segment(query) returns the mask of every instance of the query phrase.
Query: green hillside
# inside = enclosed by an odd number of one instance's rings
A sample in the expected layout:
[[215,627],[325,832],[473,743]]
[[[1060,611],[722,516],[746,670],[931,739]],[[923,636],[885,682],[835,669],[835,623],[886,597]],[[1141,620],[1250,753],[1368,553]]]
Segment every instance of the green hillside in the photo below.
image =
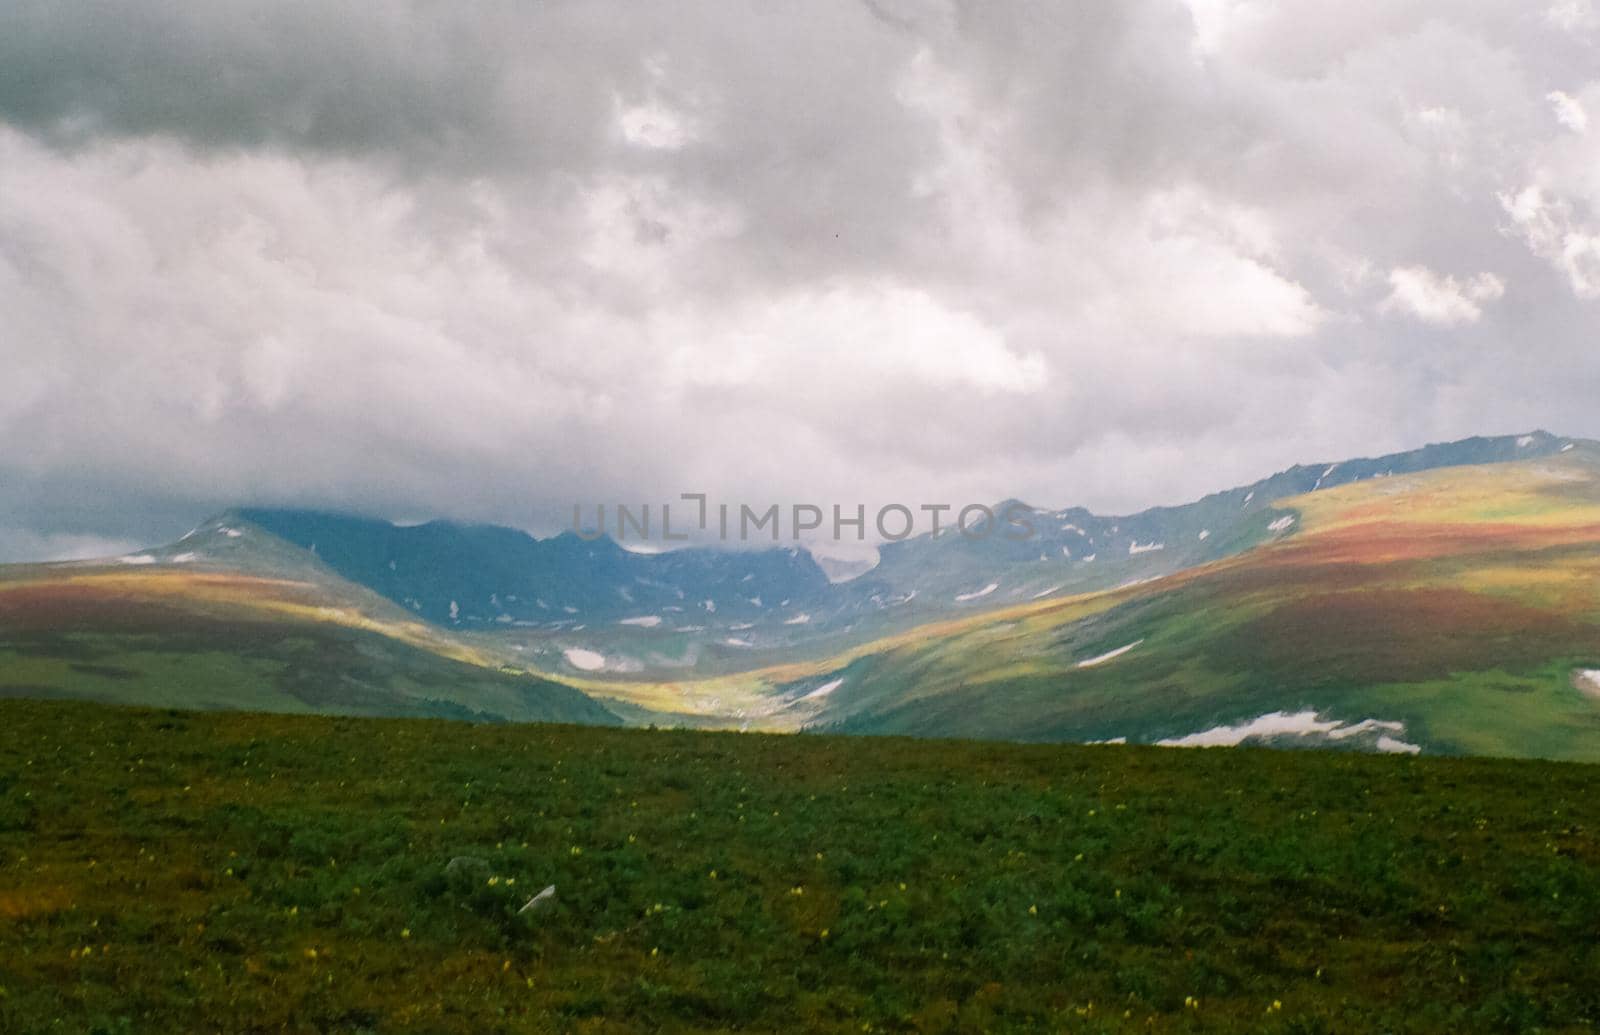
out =
[[[1599,1020],[1600,800],[1591,766],[1263,751],[1194,751],[748,735],[130,710],[78,704],[8,701],[0,712],[0,1031],[71,1032],[952,1031],[1303,1032],[1588,1031]],[[548,908],[518,909],[549,884]]]
[[570,686],[501,666],[471,646],[404,613],[371,592],[342,580],[306,554],[244,525],[209,527],[168,549],[102,562],[0,568],[0,696],[74,699],[180,708],[445,717],[486,721],[544,721],[618,724],[614,714]]
[[1055,608],[998,617],[947,635],[909,640],[859,658],[830,677],[843,679],[819,721],[847,730],[1048,740],[1223,741],[1235,739],[1255,722],[1279,743],[1600,760],[1600,465],[1587,447],[1556,458],[1446,470],[1352,484],[1283,501],[1284,538],[1232,560]]
[[1264,516],[1277,525],[1271,540],[1240,555],[1103,591],[1031,601],[908,630],[827,658],[793,661],[725,679],[669,684],[588,683],[590,693],[685,717],[685,723],[1036,741],[1231,743],[1250,740],[1288,746],[1600,760],[1600,450],[1584,444],[1541,458],[1371,478],[1281,500]]

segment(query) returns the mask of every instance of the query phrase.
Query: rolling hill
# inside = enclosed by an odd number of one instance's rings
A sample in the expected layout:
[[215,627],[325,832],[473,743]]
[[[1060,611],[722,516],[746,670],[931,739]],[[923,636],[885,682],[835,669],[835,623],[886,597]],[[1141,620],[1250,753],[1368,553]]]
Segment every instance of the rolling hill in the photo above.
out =
[[[875,571],[832,585],[803,550],[635,554],[612,543],[438,523],[410,528],[306,512],[234,511],[207,522],[175,545],[105,562],[0,568],[0,694],[201,707],[639,724],[1056,741],[1216,744],[1251,742],[1378,751],[1600,758],[1600,446],[1540,433],[1463,441],[1381,458],[1301,467],[1187,505],[1110,518],[1079,511],[1035,511],[1039,542],[924,538],[886,547]],[[524,609],[563,600],[560,618],[482,617],[480,604]],[[691,616],[673,609],[705,592],[719,605]]]
[[0,697],[72,698],[181,707],[376,715],[442,716],[489,721],[558,721],[615,724],[618,718],[571,687],[499,666],[491,656],[403,612],[376,594],[338,577],[307,554],[249,525],[210,521],[173,546],[105,561],[0,568]]

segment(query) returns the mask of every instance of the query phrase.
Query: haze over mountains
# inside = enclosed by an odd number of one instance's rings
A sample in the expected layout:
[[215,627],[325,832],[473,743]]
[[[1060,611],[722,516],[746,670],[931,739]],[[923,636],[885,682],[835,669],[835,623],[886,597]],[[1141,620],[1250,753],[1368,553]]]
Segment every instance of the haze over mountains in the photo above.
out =
[[885,545],[874,570],[834,583],[803,548],[635,552],[568,533],[542,540],[512,529],[434,522],[415,526],[309,511],[244,508],[209,519],[175,544],[109,560],[0,568],[0,693],[216,707],[439,715],[495,720],[553,719],[1061,740],[1124,739],[1186,743],[1282,742],[1352,748],[1600,757],[1600,485],[1595,444],[1540,432],[1443,444],[1385,457],[1305,465],[1183,505],[1108,517],[1077,508],[1035,511],[1032,538],[928,536]]

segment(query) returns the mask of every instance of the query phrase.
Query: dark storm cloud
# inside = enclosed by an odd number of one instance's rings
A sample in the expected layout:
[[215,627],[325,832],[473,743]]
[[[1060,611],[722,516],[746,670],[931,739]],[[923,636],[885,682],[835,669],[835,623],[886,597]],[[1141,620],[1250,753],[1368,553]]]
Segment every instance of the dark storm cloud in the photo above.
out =
[[1109,0],[1068,5],[874,0],[870,3],[8,4],[0,16],[0,556],[91,552],[154,536],[234,501],[340,506],[400,517],[449,516],[533,524],[573,500],[658,499],[697,489],[757,501],[1028,498],[1117,509],[1180,499],[1293,463],[1533,426],[1597,435],[1596,307],[1600,299],[1600,20],[1590,2]]

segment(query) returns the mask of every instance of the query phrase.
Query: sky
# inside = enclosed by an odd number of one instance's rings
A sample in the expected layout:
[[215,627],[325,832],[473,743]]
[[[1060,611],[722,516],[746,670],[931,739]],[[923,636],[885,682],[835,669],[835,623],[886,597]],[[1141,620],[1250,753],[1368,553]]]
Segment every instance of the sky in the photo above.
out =
[[693,491],[736,504],[1028,501],[1117,513],[1189,499],[1291,466],[1531,428],[1600,438],[1600,11],[1592,0],[1085,0],[1069,3],[776,0],[669,3],[83,2],[12,0],[0,7],[0,561],[98,555],[173,539],[211,512],[242,503],[325,507],[408,521],[439,517],[557,531],[577,504],[668,501]]

